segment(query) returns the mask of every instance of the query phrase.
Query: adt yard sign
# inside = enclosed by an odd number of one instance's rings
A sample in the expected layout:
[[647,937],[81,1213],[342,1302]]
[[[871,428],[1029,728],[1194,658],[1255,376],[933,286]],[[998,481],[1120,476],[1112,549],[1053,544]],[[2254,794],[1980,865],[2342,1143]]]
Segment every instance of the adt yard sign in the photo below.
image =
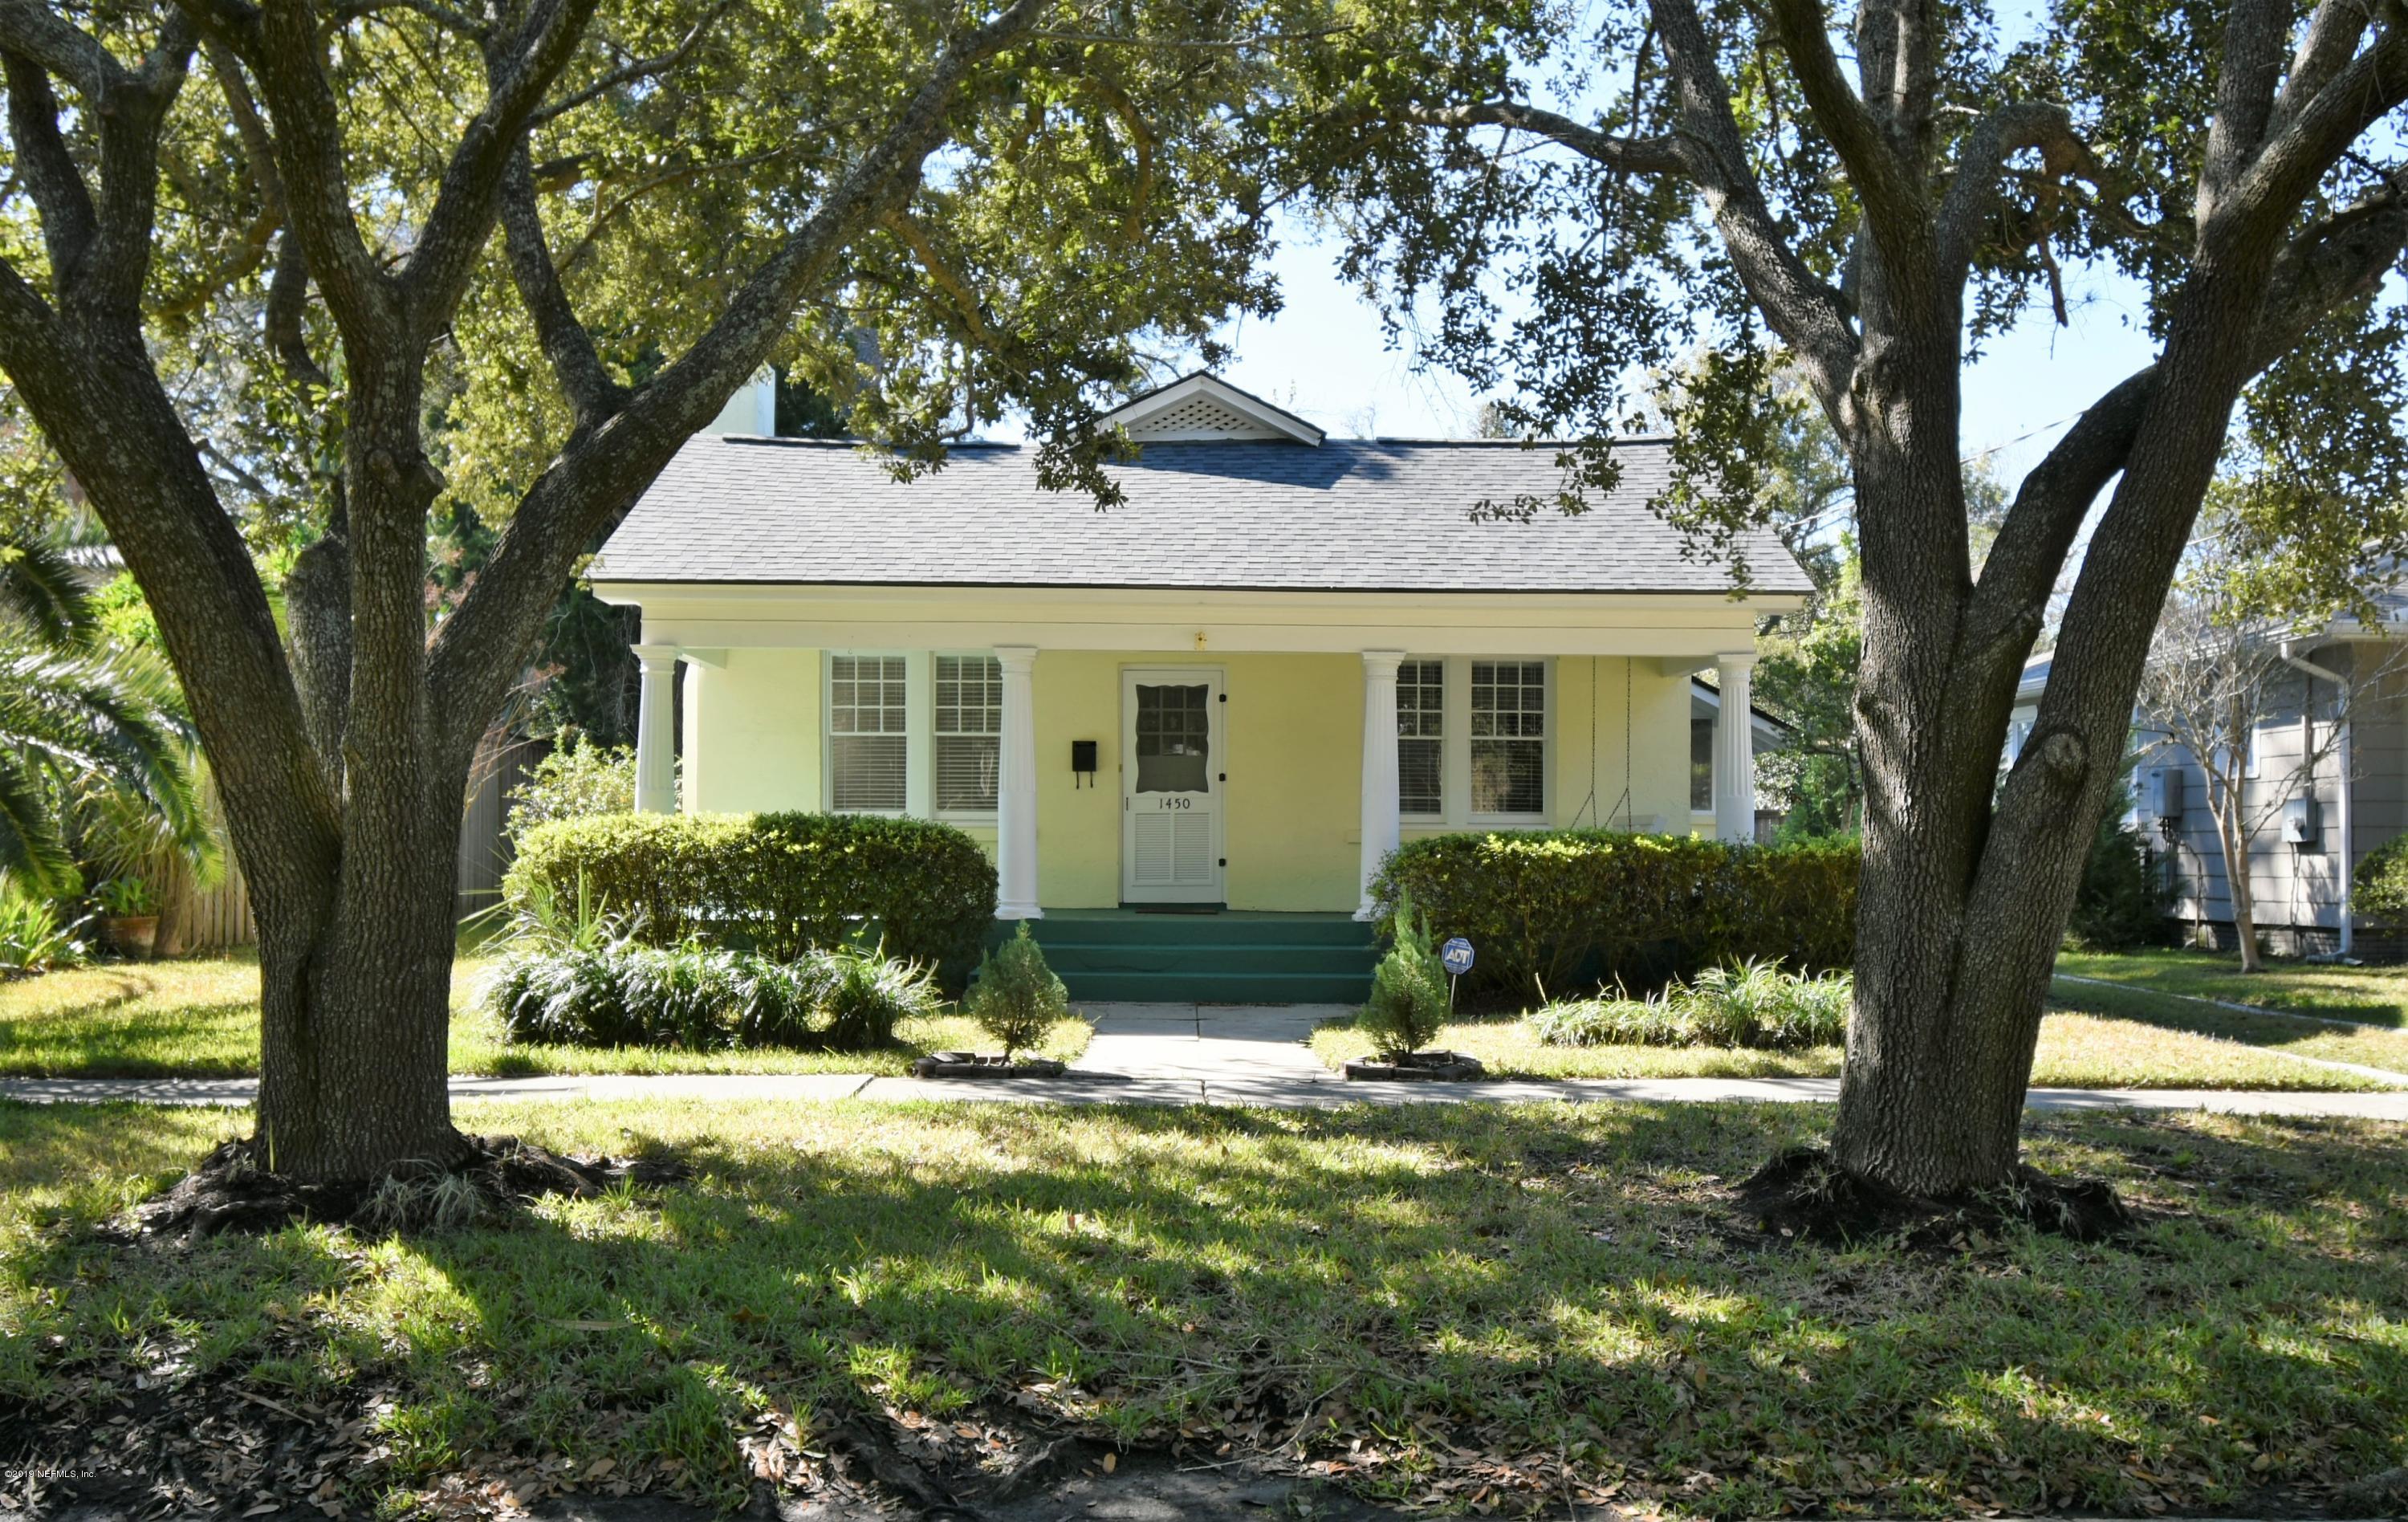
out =
[[1475,960],[1474,948],[1468,939],[1458,936],[1447,940],[1440,948],[1440,959],[1445,969],[1451,976],[1459,977],[1471,969]]

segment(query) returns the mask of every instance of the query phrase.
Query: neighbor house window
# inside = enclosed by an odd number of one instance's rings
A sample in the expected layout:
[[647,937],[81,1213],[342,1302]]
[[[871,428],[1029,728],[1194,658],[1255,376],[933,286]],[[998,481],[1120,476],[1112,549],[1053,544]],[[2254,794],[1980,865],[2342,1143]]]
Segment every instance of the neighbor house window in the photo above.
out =
[[1543,661],[1471,662],[1470,704],[1470,809],[1474,815],[1538,816],[1544,814],[1545,669]]
[[1398,671],[1398,699],[1399,805],[1402,814],[1434,816],[1441,814],[1444,665],[1440,660],[1403,661]]
[[838,811],[901,811],[906,808],[907,733],[906,662],[901,655],[834,655],[830,657],[828,710],[831,807]]
[[934,725],[935,800],[939,812],[995,812],[997,803],[1002,697],[999,662],[995,656],[935,656],[935,697]]
[[1713,807],[1713,744],[1715,719],[1712,714],[1692,713],[1690,728],[1690,797],[1692,811],[1711,811]]

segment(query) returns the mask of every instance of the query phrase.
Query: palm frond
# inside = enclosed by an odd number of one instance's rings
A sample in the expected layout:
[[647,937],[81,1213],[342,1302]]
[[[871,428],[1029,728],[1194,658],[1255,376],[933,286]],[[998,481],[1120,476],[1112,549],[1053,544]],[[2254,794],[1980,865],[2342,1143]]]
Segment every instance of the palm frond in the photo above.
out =
[[38,896],[59,896],[74,891],[77,876],[72,857],[65,847],[45,777],[21,754],[0,749],[0,869],[12,874]]
[[97,611],[74,563],[61,547],[43,541],[0,543],[0,615],[12,616],[44,644],[58,649],[88,649],[98,630]]

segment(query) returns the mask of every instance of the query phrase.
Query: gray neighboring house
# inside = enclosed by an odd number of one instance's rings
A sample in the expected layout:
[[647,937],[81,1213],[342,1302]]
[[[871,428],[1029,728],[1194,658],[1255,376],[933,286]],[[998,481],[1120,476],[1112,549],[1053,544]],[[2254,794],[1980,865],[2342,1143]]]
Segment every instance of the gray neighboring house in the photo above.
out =
[[[2368,854],[2408,830],[2408,666],[2392,641],[2408,632],[2408,592],[2377,599],[2385,623],[2370,629],[2350,618],[2283,641],[2282,652],[2291,668],[2257,726],[2247,765],[2253,815],[2279,788],[2307,802],[2305,809],[2275,811],[2252,841],[2249,864],[2258,930],[2269,952],[2283,955],[2337,955],[2388,961],[2408,959],[2408,936],[2367,926],[2348,912],[2352,876]],[[2169,914],[2198,942],[2230,950],[2234,935],[2226,869],[2209,811],[2204,768],[2136,711],[2130,820],[2169,871],[2176,893]],[[2054,656],[2042,652],[2027,662],[2010,725],[2005,760],[2011,763],[2030,733]],[[2294,777],[2305,746],[2327,743],[2336,721],[2344,730],[2306,778]],[[2372,686],[2353,694],[2346,719],[2335,720],[2339,684],[2363,679]],[[2302,724],[2315,725],[2316,740],[2307,741]]]

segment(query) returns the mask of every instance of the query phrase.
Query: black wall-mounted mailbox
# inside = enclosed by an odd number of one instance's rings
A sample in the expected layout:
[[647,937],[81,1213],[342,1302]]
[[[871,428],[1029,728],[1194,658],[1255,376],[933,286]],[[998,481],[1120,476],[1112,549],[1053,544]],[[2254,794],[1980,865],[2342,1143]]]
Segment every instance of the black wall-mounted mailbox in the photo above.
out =
[[1074,775],[1074,787],[1083,780],[1088,785],[1093,785],[1094,778],[1098,768],[1098,741],[1092,739],[1076,739],[1071,742],[1071,766]]

